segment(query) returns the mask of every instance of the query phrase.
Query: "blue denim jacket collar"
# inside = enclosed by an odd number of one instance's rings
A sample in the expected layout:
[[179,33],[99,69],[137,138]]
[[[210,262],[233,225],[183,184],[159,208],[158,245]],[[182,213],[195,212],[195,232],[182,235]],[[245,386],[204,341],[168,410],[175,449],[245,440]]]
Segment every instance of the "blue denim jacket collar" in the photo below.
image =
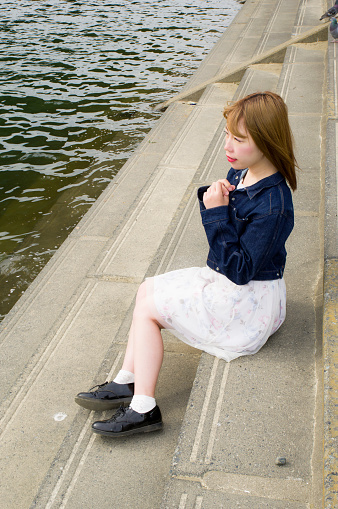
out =
[[[277,185],[285,179],[281,173],[277,172],[268,177],[265,178],[259,181],[255,184],[251,186],[245,188],[246,191],[250,200],[256,196],[261,190],[267,188]],[[247,174],[248,168],[241,170],[237,170],[241,172],[239,181]]]

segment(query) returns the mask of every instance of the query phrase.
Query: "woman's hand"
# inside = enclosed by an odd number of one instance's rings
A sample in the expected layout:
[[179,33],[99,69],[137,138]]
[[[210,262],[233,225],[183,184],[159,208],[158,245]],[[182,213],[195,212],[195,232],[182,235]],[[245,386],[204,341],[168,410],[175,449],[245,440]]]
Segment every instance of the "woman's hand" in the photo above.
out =
[[235,189],[235,186],[230,184],[227,179],[222,179],[215,182],[214,181],[205,193],[204,192],[203,198],[203,202],[206,208],[207,209],[227,205],[229,204],[229,193]]

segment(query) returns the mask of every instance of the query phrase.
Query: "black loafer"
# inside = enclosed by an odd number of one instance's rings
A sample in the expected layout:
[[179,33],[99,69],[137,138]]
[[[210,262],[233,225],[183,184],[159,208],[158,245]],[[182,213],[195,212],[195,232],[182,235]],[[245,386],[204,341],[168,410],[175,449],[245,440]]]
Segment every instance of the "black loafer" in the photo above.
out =
[[116,413],[108,420],[94,422],[92,426],[94,432],[100,434],[107,436],[114,437],[124,436],[144,432],[149,432],[162,429],[163,426],[161,413],[159,407],[155,406],[152,410],[146,413],[139,413],[135,411],[130,407],[120,407]]
[[98,411],[103,411],[115,408],[122,404],[129,403],[131,402],[134,392],[134,383],[126,384],[118,384],[114,382],[105,382],[105,383],[94,387],[90,390],[91,392],[83,392],[78,394],[75,398],[75,402],[86,409]]

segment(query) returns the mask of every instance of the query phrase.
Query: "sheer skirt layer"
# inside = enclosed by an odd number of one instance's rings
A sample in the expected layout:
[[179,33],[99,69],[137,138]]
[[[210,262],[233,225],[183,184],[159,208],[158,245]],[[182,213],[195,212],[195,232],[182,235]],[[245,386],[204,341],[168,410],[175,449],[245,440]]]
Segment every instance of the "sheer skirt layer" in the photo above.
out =
[[147,279],[147,297],[148,303],[154,315],[163,328],[168,329],[178,338],[188,344],[225,360],[230,361],[240,356],[254,354],[265,344],[267,340],[281,325],[285,319],[286,299],[286,293],[285,284],[283,279],[265,281],[251,281],[245,285],[236,285],[223,275],[216,272],[206,266],[202,268],[195,267],[173,271]]

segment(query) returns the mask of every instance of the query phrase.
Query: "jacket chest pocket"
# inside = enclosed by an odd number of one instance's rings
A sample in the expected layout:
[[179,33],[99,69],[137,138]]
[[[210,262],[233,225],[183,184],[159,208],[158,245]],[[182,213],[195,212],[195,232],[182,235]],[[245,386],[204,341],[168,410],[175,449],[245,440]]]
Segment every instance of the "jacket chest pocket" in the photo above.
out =
[[230,207],[231,213],[231,218],[233,226],[235,227],[238,234],[240,235],[244,232],[246,228],[249,223],[249,218],[245,217],[240,217],[236,208],[232,206]]

